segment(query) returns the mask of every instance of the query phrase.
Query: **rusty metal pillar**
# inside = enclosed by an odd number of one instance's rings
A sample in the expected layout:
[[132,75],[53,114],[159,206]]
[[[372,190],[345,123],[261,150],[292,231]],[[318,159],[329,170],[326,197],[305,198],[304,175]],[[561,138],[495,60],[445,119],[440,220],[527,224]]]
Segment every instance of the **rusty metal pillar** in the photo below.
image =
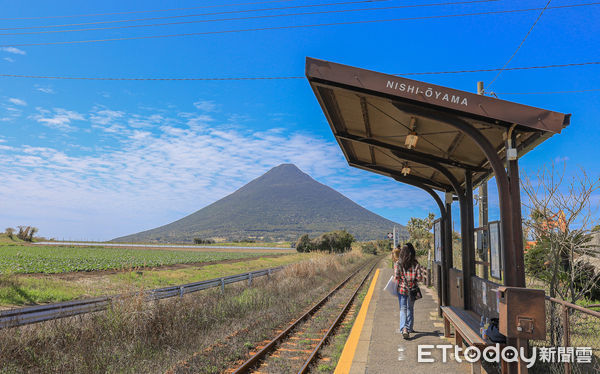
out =
[[[515,282],[514,286],[522,287],[526,286],[525,278],[523,238],[521,205],[520,190],[520,182],[518,164],[518,158],[515,148],[514,153],[514,157],[507,157],[507,165],[510,189],[512,210],[512,219],[513,243],[512,241],[513,250],[507,252],[512,252],[515,265],[512,276]],[[509,135],[511,142],[507,142],[507,150],[512,144],[516,144],[516,132],[509,131]],[[505,268],[505,272],[510,270]],[[507,251],[505,249],[505,257]]]
[[464,196],[460,198],[461,204],[461,231],[462,253],[463,288],[464,302],[464,308],[469,311],[471,304],[471,278],[474,273],[474,260],[473,225],[473,200],[472,177],[472,173],[469,171],[465,171],[465,181]]
[[451,206],[452,202],[452,193],[447,192],[445,201],[446,211],[446,218],[444,222],[445,226],[444,234],[445,238],[443,248],[443,260],[442,265],[444,278],[443,279],[443,297],[444,305],[450,305],[449,288],[449,270],[453,265],[453,247],[452,216],[452,210]]

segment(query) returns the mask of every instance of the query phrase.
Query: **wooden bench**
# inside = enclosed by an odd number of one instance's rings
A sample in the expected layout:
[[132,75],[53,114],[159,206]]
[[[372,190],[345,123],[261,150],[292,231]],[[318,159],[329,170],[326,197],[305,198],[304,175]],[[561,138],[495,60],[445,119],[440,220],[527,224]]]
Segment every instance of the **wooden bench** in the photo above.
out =
[[[454,326],[454,344],[463,347],[463,341],[472,346],[475,346],[482,350],[486,347],[496,344],[488,340],[484,340],[480,335],[480,316],[474,312],[451,306],[443,306],[441,308],[444,321],[444,337],[451,337],[450,325]],[[476,362],[472,363],[471,370],[472,373],[481,373],[481,361]]]

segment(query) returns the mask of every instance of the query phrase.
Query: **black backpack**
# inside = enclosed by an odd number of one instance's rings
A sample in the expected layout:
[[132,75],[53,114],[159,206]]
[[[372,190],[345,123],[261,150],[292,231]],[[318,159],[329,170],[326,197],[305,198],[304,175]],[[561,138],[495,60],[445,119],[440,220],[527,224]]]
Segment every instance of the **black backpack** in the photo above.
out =
[[499,332],[499,319],[497,318],[491,318],[490,321],[489,325],[486,331],[487,336],[489,340],[495,343],[502,343],[500,344],[506,343],[506,336],[505,336]]

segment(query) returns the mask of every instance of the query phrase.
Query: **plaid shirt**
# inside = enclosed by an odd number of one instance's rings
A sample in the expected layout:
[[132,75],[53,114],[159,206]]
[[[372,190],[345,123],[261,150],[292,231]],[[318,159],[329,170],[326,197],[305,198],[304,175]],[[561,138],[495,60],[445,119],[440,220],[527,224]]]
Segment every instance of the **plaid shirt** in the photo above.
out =
[[399,262],[394,263],[395,278],[398,282],[398,293],[405,295],[409,295],[409,288],[417,284],[418,281],[422,281],[423,277],[423,269],[418,263],[407,270],[403,270]]

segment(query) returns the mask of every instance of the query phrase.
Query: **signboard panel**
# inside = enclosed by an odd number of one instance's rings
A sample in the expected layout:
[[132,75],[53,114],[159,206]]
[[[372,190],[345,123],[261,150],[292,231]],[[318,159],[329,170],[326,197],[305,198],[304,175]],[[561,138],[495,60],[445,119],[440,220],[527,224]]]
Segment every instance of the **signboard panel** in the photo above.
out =
[[495,221],[488,224],[489,230],[490,265],[491,273],[490,275],[494,278],[498,279],[502,278],[501,274],[502,264],[502,252],[500,232],[500,221]]
[[441,235],[441,220],[439,219],[435,221],[433,226],[434,230],[434,261],[440,263],[441,263],[442,244]]

